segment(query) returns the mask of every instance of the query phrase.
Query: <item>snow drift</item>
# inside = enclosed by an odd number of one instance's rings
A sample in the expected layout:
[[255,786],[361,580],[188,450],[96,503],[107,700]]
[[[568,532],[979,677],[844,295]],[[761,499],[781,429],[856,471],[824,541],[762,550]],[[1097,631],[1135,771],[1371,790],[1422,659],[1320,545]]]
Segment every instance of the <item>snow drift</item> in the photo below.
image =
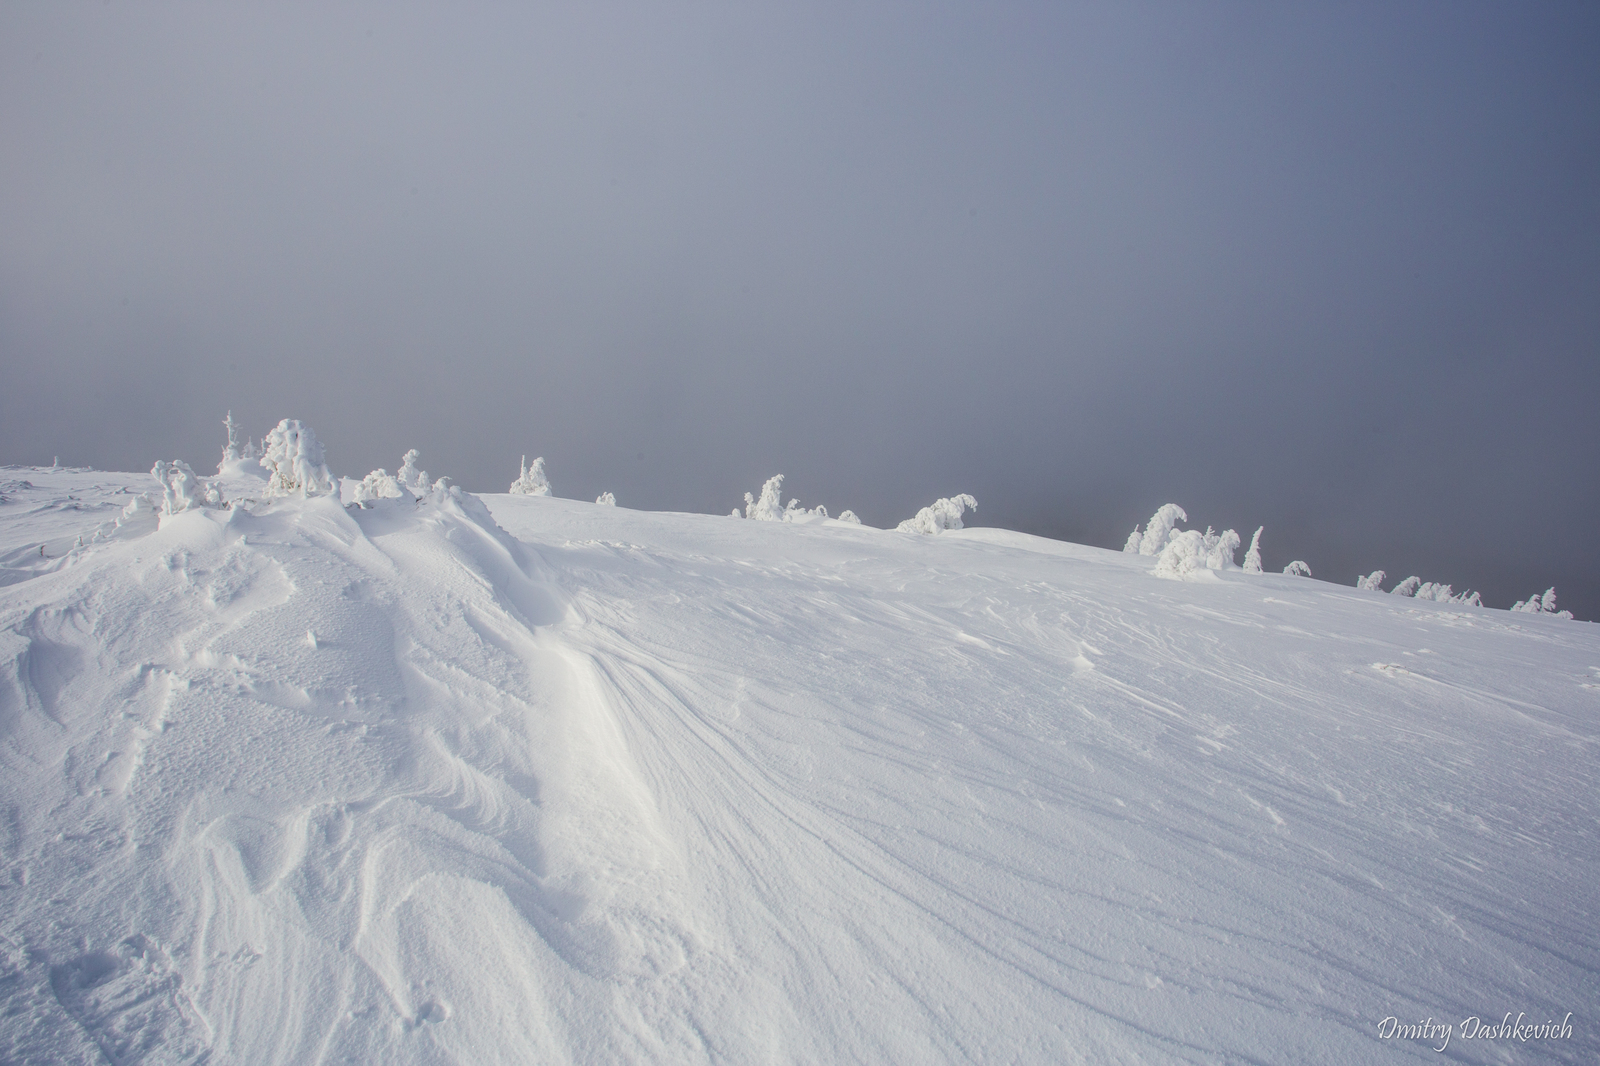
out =
[[[232,505],[156,513],[149,475],[30,470],[6,472],[0,530],[0,1060],[26,1062],[1331,1062],[1435,1061],[1431,1042],[1380,1036],[1384,1020],[1574,1016],[1570,1038],[1452,1042],[1461,1061],[1593,1061],[1600,1047],[1589,1013],[1600,998],[1600,801],[1591,781],[1600,735],[1600,639],[1595,626],[1207,566],[1203,583],[1154,580],[1158,559],[955,525],[920,539],[829,521],[773,526],[506,494],[479,499],[448,485],[411,499],[378,492],[347,508],[331,492],[268,496],[260,479],[221,484]],[[318,482],[304,433],[296,460],[279,459],[304,486]]]

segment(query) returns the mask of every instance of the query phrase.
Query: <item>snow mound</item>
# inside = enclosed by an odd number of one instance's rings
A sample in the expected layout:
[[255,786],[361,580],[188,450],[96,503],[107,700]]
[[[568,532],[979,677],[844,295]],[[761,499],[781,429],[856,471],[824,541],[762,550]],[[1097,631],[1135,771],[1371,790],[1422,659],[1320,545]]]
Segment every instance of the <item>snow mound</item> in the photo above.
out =
[[[1435,1047],[1380,1036],[1385,1019],[1544,1017],[1595,1002],[1600,869],[1595,762],[1600,626],[1450,610],[1339,586],[1215,571],[1222,534],[1179,531],[1199,581],[1150,581],[1145,560],[989,528],[915,540],[817,522],[787,529],[509,494],[479,498],[442,479],[414,502],[345,508],[333,495],[277,496],[159,516],[149,475],[31,469],[0,490],[0,1060],[24,1062],[1385,1062]],[[1594,1061],[1600,1034],[1577,1018],[1560,1042],[1452,1042],[1464,1059]]]

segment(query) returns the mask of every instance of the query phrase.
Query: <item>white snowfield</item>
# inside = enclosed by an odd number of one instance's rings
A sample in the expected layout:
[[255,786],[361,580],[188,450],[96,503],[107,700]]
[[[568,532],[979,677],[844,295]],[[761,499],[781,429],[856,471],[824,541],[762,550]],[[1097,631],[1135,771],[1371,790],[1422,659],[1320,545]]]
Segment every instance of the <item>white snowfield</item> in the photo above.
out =
[[[983,528],[916,536],[837,522],[746,522],[520,495],[381,498],[351,510],[329,495],[135,517],[96,539],[150,476],[10,468],[0,472],[0,1060],[8,1063],[1215,1062],[1241,1063],[1594,1062],[1600,1049],[1600,626],[1553,617],[1409,599],[1276,574],[1203,570],[1195,580],[1159,580],[1154,559]],[[1571,1020],[1542,1037],[1500,1025],[1505,1013],[1529,1026]],[[1424,1024],[1449,1028],[1449,1045],[1406,1034]]]

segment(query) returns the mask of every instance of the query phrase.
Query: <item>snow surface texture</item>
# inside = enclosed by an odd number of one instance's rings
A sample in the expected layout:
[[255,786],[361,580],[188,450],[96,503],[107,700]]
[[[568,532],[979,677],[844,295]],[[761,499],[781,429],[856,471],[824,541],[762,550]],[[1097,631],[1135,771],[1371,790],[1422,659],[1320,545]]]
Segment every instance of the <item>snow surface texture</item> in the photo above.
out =
[[[1600,793],[1593,787],[1600,714],[1600,628],[1553,617],[1367,593],[1314,580],[1213,569],[1202,583],[1155,580],[1156,560],[982,528],[911,538],[826,519],[783,527],[508,495],[478,499],[454,489],[346,508],[331,494],[156,514],[149,475],[7,469],[0,481],[0,1061],[61,1063],[910,1062],[1434,1062],[1433,1042],[1378,1038],[1382,1021],[1573,1017],[1570,1039],[1451,1041],[1452,1061],[1593,1062],[1600,1053]],[[240,475],[221,489],[235,502],[263,490]]]

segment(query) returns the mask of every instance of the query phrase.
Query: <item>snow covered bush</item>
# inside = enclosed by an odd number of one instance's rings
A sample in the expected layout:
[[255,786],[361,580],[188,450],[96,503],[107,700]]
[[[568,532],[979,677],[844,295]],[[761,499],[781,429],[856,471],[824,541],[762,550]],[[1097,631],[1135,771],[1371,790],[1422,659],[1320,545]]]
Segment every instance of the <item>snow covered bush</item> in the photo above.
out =
[[609,491],[603,491],[596,500],[596,504],[607,506],[615,506],[616,502],[614,494]]
[[747,491],[744,496],[746,503],[744,518],[761,521],[781,521],[783,517],[783,508],[781,504],[781,486],[785,476],[778,474],[768,479],[763,486],[759,500]]
[[1358,589],[1370,591],[1382,591],[1381,584],[1386,578],[1386,572],[1380,569],[1364,577],[1357,576],[1356,585]]
[[1482,606],[1480,593],[1469,591],[1454,595],[1452,585],[1427,582],[1418,586],[1414,594],[1415,599],[1430,600],[1437,602],[1475,606]]
[[848,524],[861,525],[860,520],[851,509],[846,509],[840,513],[837,520]]
[[402,486],[419,495],[429,492],[431,485],[427,472],[419,467],[420,453],[417,449],[409,449],[403,457],[401,465],[395,476]]
[[1283,574],[1293,576],[1312,577],[1312,572],[1308,564],[1301,560],[1294,560],[1283,568]]
[[199,479],[188,465],[180,459],[171,462],[157,461],[150,474],[162,485],[163,497],[162,513],[169,515],[204,506],[221,506],[223,502],[220,491],[213,485]]
[[354,491],[354,502],[358,505],[365,507],[380,499],[412,499],[411,494],[401,483],[399,479],[388,474],[382,467],[368,474]]
[[1519,601],[1510,609],[1515,612],[1530,613],[1545,613],[1554,615],[1561,618],[1572,619],[1573,615],[1570,611],[1557,609],[1555,589],[1551,587],[1541,596],[1537,595],[1531,596],[1526,601]]
[[1201,569],[1222,570],[1235,568],[1234,555],[1239,546],[1240,539],[1237,533],[1231,529],[1219,534],[1208,528],[1204,534],[1194,530],[1172,532],[1166,545],[1158,556],[1154,574],[1166,577],[1181,577]]
[[793,522],[816,518],[828,518],[827,509],[821,505],[811,509],[803,508],[797,499],[792,498],[785,506],[781,501],[781,487],[785,476],[778,474],[768,479],[763,486],[759,499],[747,492],[744,496],[746,505],[742,514],[738,507],[733,508],[730,516],[762,521]]
[[297,420],[285,418],[266,437],[260,463],[269,473],[266,494],[270,496],[311,496],[334,492],[333,481],[324,460],[324,451],[311,429]]
[[945,530],[958,530],[963,528],[962,517],[965,510],[977,510],[976,499],[968,494],[961,494],[954,497],[937,499],[932,505],[920,509],[914,518],[900,522],[896,530],[903,533],[936,534]]
[[551,496],[551,487],[544,470],[544,461],[542,457],[536,457],[531,467],[527,462],[525,454],[522,458],[521,474],[518,479],[512,483],[508,491],[512,494],[535,496]]
[[1124,546],[1124,552],[1153,556],[1158,554],[1163,550],[1179,522],[1188,520],[1186,512],[1178,505],[1170,503],[1162,506],[1152,516],[1143,533],[1136,526]]
[[1454,595],[1451,585],[1423,581],[1415,576],[1410,576],[1390,590],[1390,594],[1439,602],[1475,606],[1482,606],[1480,593],[1469,591]]

